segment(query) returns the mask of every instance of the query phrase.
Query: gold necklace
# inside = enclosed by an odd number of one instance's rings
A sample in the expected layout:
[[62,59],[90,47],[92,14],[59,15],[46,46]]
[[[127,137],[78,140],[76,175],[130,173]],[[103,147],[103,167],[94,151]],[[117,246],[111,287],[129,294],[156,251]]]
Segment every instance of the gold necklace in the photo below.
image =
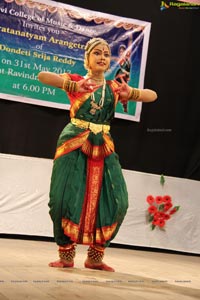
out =
[[102,92],[100,100],[98,104],[95,101],[95,96],[93,92],[91,95],[91,100],[90,104],[91,104],[90,114],[95,115],[97,109],[98,110],[102,109],[102,108],[104,104],[105,96],[106,80],[104,79],[103,83]]
[[87,78],[88,78],[100,84],[104,82],[104,78],[96,78],[90,77],[88,74],[84,77]]

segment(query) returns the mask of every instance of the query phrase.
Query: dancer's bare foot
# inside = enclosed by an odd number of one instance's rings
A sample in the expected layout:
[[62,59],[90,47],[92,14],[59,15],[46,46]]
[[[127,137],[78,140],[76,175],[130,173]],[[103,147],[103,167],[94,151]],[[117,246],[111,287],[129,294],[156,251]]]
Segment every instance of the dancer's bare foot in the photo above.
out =
[[74,266],[74,261],[69,262],[67,261],[61,260],[57,260],[59,261],[51,262],[49,264],[50,267],[63,268],[70,268]]
[[98,263],[91,262],[88,258],[87,258],[84,264],[85,266],[85,268],[95,269],[100,270],[112,272],[115,272],[115,270],[111,267],[102,262]]

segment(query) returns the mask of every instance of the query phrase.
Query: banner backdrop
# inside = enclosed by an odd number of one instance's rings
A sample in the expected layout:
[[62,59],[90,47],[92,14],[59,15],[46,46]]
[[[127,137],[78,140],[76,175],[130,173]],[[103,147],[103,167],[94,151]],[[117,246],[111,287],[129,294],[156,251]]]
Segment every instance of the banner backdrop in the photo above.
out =
[[[126,77],[130,86],[143,88],[148,47],[151,23],[145,21],[130,19],[88,10],[81,8],[52,1],[41,1],[44,2],[25,0],[0,0],[0,97],[4,99],[39,105],[64,109],[69,109],[69,101],[63,91],[46,85],[42,85],[38,80],[37,76],[40,71],[49,71],[59,73],[78,73],[82,75],[86,74],[83,64],[84,51],[85,45],[90,38],[95,37],[101,37],[107,40],[110,45],[112,53],[111,66],[106,75],[106,79],[114,79],[117,73],[125,73],[130,76]],[[115,117],[136,121],[140,121],[140,117],[142,105],[141,102],[129,102],[127,113],[120,102],[117,106]]]

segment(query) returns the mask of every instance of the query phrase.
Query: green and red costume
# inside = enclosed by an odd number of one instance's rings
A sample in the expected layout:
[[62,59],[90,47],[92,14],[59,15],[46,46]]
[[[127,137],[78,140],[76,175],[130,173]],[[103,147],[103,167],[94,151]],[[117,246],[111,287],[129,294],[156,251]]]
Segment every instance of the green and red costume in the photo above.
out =
[[[127,211],[128,205],[128,196],[126,184],[124,179],[119,161],[118,156],[115,152],[113,141],[109,132],[100,132],[96,134],[88,128],[81,128],[69,122],[60,134],[57,144],[51,179],[49,207],[51,216],[54,226],[54,235],[56,243],[60,246],[68,244],[72,242],[88,245],[97,244],[107,247],[112,239],[115,237],[123,221]],[[91,107],[90,102],[90,93],[77,93],[68,94],[71,106],[70,111],[70,117],[96,124],[109,125],[114,116],[115,108],[118,100],[118,96],[115,90],[118,84],[115,80],[106,81],[106,88],[104,106],[93,115],[90,112]],[[62,76],[74,81],[83,80],[82,76],[74,74],[62,74]],[[95,92],[95,98],[97,102],[101,99],[102,87]]]

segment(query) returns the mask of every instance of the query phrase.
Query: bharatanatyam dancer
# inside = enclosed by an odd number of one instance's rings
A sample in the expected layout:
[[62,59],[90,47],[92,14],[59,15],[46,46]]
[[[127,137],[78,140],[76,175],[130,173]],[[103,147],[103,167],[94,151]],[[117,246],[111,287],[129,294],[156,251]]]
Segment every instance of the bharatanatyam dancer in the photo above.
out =
[[130,87],[125,81],[119,82],[115,80],[105,80],[105,72],[110,68],[111,50],[109,44],[103,38],[93,38],[87,42],[85,49],[84,66],[88,73],[84,76],[66,73],[58,74],[50,72],[40,72],[38,78],[42,83],[63,89],[67,94],[70,101],[70,123],[64,128],[59,137],[55,154],[50,187],[49,211],[54,227],[54,238],[58,246],[59,260],[49,263],[49,266],[58,268],[73,267],[77,244],[88,245],[87,256],[84,265],[87,268],[114,272],[114,269],[103,262],[104,252],[116,235],[125,217],[128,207],[128,192],[119,161],[110,132],[110,123],[114,116],[116,106],[118,102],[136,101],[151,102],[157,99],[157,95],[155,91],[148,89],[138,89]]

